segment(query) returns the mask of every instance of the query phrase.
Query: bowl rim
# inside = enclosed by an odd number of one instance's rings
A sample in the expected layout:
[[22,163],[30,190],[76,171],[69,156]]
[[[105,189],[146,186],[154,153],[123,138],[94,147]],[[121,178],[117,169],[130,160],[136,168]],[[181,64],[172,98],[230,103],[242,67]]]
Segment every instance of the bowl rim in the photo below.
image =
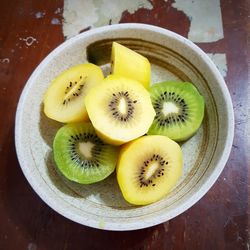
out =
[[41,70],[58,54],[76,41],[80,39],[107,31],[113,31],[123,29],[123,30],[130,29],[152,31],[177,40],[183,43],[196,53],[204,58],[206,66],[213,72],[223,93],[225,99],[226,107],[225,107],[228,113],[227,125],[228,123],[228,132],[225,145],[220,156],[216,167],[205,180],[205,181],[199,190],[195,193],[194,193],[179,206],[171,212],[169,216],[162,216],[157,220],[150,220],[145,226],[145,223],[142,224],[133,222],[122,226],[118,226],[114,223],[106,222],[105,228],[101,228],[102,229],[115,231],[132,230],[140,229],[156,225],[172,219],[185,211],[191,207],[203,197],[215,183],[225,166],[230,154],[234,136],[234,115],[232,101],[226,84],[222,76],[217,68],[207,54],[191,41],[180,35],[166,29],[152,25],[135,23],[127,23],[123,24],[118,24],[103,26],[89,30],[65,41],[49,53],[36,68],[31,75],[25,85],[20,96],[16,110],[15,127],[15,144],[17,156],[20,166],[25,177],[34,190],[47,205],[60,214],[65,217],[80,224],[91,227],[100,229],[100,228],[92,224],[90,220],[84,219],[79,216],[75,216],[68,210],[57,205],[57,203],[50,199],[44,189],[39,186],[34,180],[24,165],[25,165],[22,154],[22,147],[20,139],[21,130],[19,124],[21,125],[22,111],[26,96],[29,90],[29,87],[33,85],[34,80]]

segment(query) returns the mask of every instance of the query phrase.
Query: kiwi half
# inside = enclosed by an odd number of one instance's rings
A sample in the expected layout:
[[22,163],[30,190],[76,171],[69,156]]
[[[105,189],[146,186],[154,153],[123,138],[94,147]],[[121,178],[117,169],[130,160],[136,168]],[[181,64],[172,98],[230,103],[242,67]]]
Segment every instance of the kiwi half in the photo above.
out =
[[93,127],[90,123],[74,123],[65,125],[59,129],[54,139],[53,148],[54,159],[59,171],[67,178],[72,181],[83,184],[88,184],[97,182],[102,180],[109,176],[115,169],[118,156],[118,148],[104,143],[97,136]]
[[150,89],[152,103],[156,113],[154,120],[147,134],[153,134],[164,135],[176,141],[183,141],[189,138],[197,131],[201,124],[204,116],[204,98],[200,95],[198,91],[192,83],[186,82],[161,82],[153,85]]
[[73,122],[86,121],[88,117],[84,103],[84,98],[88,92],[91,88],[97,85],[102,81],[104,77],[101,69],[97,66],[93,64],[87,63],[86,64],[82,64],[72,67],[58,75],[52,82],[47,91],[44,97],[44,111],[46,115],[50,118],[60,122],[66,123]]
[[103,83],[90,90],[89,94],[86,96],[85,101],[86,108],[90,119],[97,132],[98,136],[106,142],[115,145],[119,145],[134,139],[145,134],[148,130],[153,121],[155,114],[148,91],[137,81],[119,76],[111,75],[103,80]]
[[153,135],[151,136],[144,136],[122,146],[117,167],[117,180],[124,197],[129,203],[137,205],[146,205],[157,201],[164,197],[176,184],[182,172],[183,158],[181,148],[177,143],[165,136]]

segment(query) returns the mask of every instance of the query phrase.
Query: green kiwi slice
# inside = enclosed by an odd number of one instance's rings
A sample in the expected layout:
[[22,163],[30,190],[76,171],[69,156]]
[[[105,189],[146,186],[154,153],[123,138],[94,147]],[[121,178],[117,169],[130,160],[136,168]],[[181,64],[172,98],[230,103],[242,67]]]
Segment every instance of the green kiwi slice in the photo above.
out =
[[154,120],[147,134],[155,135],[163,135],[167,136],[171,139],[177,141],[183,141],[189,138],[197,131],[201,124],[204,116],[204,109],[205,105],[203,96],[201,96],[196,88],[192,83],[186,82],[177,82],[172,81],[168,82],[164,82],[158,83],[153,85],[150,90],[151,100],[156,113]]
[[54,139],[53,148],[54,159],[58,169],[65,177],[72,181],[83,184],[88,184],[97,182],[102,180],[109,176],[115,169],[118,156],[118,148],[104,143],[101,139],[98,138],[91,123],[72,123],[64,126],[59,129]]

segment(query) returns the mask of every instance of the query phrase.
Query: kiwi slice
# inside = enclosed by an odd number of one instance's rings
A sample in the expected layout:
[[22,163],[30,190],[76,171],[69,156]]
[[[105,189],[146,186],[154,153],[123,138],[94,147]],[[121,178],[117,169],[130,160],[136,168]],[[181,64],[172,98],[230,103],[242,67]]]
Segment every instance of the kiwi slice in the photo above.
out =
[[90,119],[97,132],[98,136],[106,142],[115,145],[119,145],[134,139],[145,134],[148,130],[153,121],[155,114],[148,91],[137,81],[119,76],[110,75],[99,85],[89,91],[89,92],[85,99],[86,108]]
[[72,67],[58,75],[52,82],[47,91],[44,97],[44,111],[46,115],[50,118],[60,122],[66,123],[73,122],[86,121],[88,117],[84,103],[84,98],[88,92],[91,88],[97,85],[102,81],[104,77],[101,69],[97,66],[93,64],[87,63],[86,64],[82,64]]
[[153,85],[150,90],[152,103],[155,110],[156,114],[155,118],[147,134],[153,134],[164,135],[176,141],[183,141],[189,138],[197,131],[201,124],[204,116],[204,105],[205,107],[204,99],[199,93],[193,84],[188,82],[164,82]]
[[139,82],[146,88],[148,89],[149,88],[151,72],[150,68],[150,64],[147,58],[136,52],[116,42],[113,42],[112,45],[111,62],[112,70],[112,74],[118,75],[137,80]]
[[118,149],[117,147],[106,144],[98,138],[91,123],[74,123],[65,125],[59,129],[54,139],[53,148],[54,159],[59,171],[67,178],[72,181],[83,184],[88,184],[97,182],[102,180],[109,176],[115,169],[118,156]]
[[183,158],[181,148],[177,143],[165,136],[155,135],[144,136],[129,143],[122,146],[117,167],[117,178],[119,186],[126,201],[132,204],[139,205],[146,205],[157,201],[164,197],[168,193],[169,193],[176,184],[182,172]]

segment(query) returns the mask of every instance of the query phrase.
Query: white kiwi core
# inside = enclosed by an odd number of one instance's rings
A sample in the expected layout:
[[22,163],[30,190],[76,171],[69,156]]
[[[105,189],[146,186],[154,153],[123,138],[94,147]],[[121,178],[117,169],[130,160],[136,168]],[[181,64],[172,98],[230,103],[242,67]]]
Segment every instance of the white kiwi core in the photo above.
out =
[[91,154],[92,148],[96,145],[89,141],[87,142],[80,142],[79,145],[79,150],[82,155],[87,159],[90,159],[92,156],[92,152]]
[[151,162],[153,163],[149,164],[145,173],[145,179],[147,180],[151,178],[159,167],[159,166],[158,162]]
[[123,96],[122,98],[120,98],[118,106],[118,109],[121,114],[124,115],[127,113],[127,102]]
[[179,111],[179,107],[172,102],[164,102],[163,105],[162,112],[164,116],[166,116],[171,113],[177,113],[178,115]]

